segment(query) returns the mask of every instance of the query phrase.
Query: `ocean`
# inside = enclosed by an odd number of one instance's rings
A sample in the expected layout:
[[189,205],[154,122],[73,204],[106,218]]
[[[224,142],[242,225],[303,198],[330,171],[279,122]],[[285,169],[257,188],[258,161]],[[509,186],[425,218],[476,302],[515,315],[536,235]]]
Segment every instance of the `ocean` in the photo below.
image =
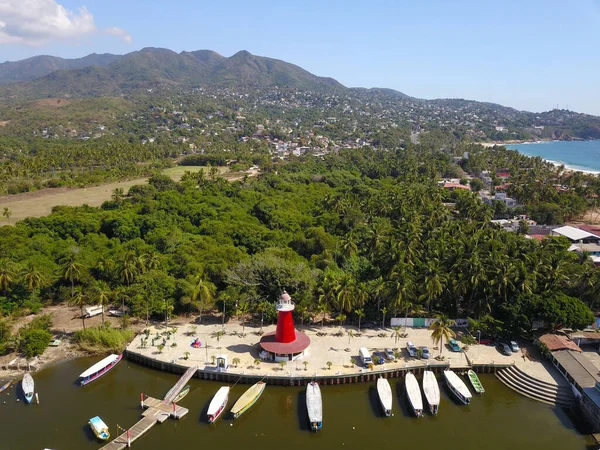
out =
[[557,164],[562,164],[569,169],[587,172],[600,173],[600,140],[593,140],[591,141],[559,141],[506,145],[507,148],[517,150],[521,153],[528,156],[538,156],[550,162]]

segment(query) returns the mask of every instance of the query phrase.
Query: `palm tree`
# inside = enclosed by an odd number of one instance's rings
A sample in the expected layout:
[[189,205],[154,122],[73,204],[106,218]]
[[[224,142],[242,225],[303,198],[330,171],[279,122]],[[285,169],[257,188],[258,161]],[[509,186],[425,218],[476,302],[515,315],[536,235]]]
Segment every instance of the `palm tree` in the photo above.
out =
[[259,358],[255,358],[257,359],[254,359],[253,364],[258,367],[259,365],[260,367],[261,360]]
[[105,323],[105,308],[109,302],[112,297],[113,293],[109,285],[105,282],[100,280],[95,282],[94,287],[94,300],[102,306],[102,327]]
[[322,313],[321,329],[322,331],[324,323],[325,317],[327,312],[329,312],[329,307],[327,303],[323,301],[322,301],[318,304],[317,309],[317,313]]
[[385,317],[388,311],[386,307],[384,307],[381,309],[382,315],[382,324],[381,328],[384,329],[385,327]]
[[249,302],[245,301],[240,301],[236,308],[236,313],[240,318],[241,323],[243,328],[242,333],[243,337],[245,334],[245,321],[244,316],[249,313],[250,307]]
[[256,304],[255,310],[261,314],[261,323],[259,332],[262,333],[263,329],[264,319],[264,314],[266,310],[267,310],[269,306],[268,302],[264,300],[259,300]]
[[140,262],[135,252],[130,250],[126,253],[118,264],[117,271],[120,277],[126,282],[128,286],[140,272]]
[[77,260],[77,254],[74,252],[70,252],[63,256],[61,263],[61,272],[64,279],[69,281],[71,285],[71,296],[74,297],[74,284],[75,280],[79,281],[83,267]]
[[306,371],[309,364],[308,361],[304,361],[303,363],[304,367],[305,372]]
[[29,291],[32,292],[36,289],[38,289],[45,285],[47,281],[42,273],[33,262],[29,261],[26,265],[21,272],[21,276],[23,280],[26,284]]
[[236,368],[241,362],[241,361],[239,357],[236,357],[232,359],[232,363]]
[[354,311],[357,316],[358,316],[358,333],[360,333],[361,324],[361,320],[363,316],[364,318],[365,313],[363,309],[357,309]]
[[4,207],[3,211],[3,215],[10,224],[10,217],[12,214],[12,213],[8,207]]
[[82,320],[83,327],[84,331],[86,329],[85,324],[85,319],[86,317],[84,313],[84,307],[89,304],[89,300],[85,293],[84,293],[82,289],[78,288],[76,293],[71,299],[71,303],[72,305],[80,308],[80,316]]
[[328,370],[331,370],[331,368],[333,364],[331,361],[327,361],[326,364],[328,368]]
[[187,360],[189,359],[190,354],[191,353],[187,351],[185,352],[184,353],[184,359]]
[[440,351],[440,357],[442,356],[444,337],[447,343],[451,339],[456,336],[455,332],[449,327],[455,325],[455,321],[450,319],[446,316],[442,314],[438,314],[435,322],[430,325],[429,329],[433,331],[431,336],[434,343],[435,344],[439,345]]
[[203,308],[210,308],[213,304],[214,298],[215,286],[211,283],[204,280],[199,274],[196,278],[196,283],[193,290],[191,298],[192,303],[196,306],[199,312],[199,322],[201,323]]
[[9,285],[13,282],[16,275],[16,265],[12,261],[7,258],[0,258],[0,286],[4,293],[4,297],[7,297],[7,292]]
[[394,326],[392,327],[393,331],[390,337],[393,337],[395,342],[395,347],[397,347],[397,343],[398,339],[402,336],[402,327],[398,326]]
[[280,370],[282,370],[283,371],[285,366],[287,365],[286,361],[282,360],[280,361],[279,362]]

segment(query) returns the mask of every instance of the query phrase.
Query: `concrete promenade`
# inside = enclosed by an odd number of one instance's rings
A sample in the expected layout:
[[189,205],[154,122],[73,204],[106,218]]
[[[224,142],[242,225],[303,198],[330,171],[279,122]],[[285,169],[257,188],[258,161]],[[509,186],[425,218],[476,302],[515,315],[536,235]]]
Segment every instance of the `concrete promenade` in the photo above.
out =
[[[137,335],[127,348],[128,352],[161,362],[187,367],[198,365],[201,371],[214,372],[216,368],[212,357],[219,355],[228,355],[228,373],[233,374],[258,376],[327,377],[345,375],[359,375],[386,370],[401,370],[407,367],[424,369],[428,365],[449,364],[451,369],[462,370],[474,365],[501,366],[515,364],[522,370],[534,377],[552,383],[558,382],[541,358],[531,361],[520,353],[504,356],[493,346],[473,345],[464,352],[452,352],[445,344],[442,353],[444,361],[435,360],[440,351],[433,345],[430,329],[407,328],[408,337],[395,339],[391,328],[383,329],[361,329],[361,335],[352,337],[347,334],[350,329],[355,335],[359,332],[356,327],[327,326],[322,329],[317,325],[296,328],[306,333],[312,341],[304,358],[297,361],[289,362],[282,367],[278,363],[265,361],[255,364],[259,358],[257,345],[260,339],[258,328],[246,326],[244,332],[240,324],[234,323],[223,326],[219,324],[196,325],[192,324],[175,324],[177,331],[167,339],[165,326],[153,326],[144,347],[142,343],[145,334]],[[386,348],[398,349],[399,355],[396,361],[387,361],[382,365],[375,365],[371,371],[358,365],[360,347],[367,347],[371,352],[382,351]],[[409,340],[417,347],[427,346],[432,354],[429,360],[409,356],[405,348]],[[195,348],[190,345],[197,338],[201,343],[201,348]],[[273,325],[262,328],[265,333],[276,330]],[[224,330],[225,334],[217,339],[217,333]],[[344,336],[335,336],[341,329]],[[157,347],[165,341],[162,350]],[[322,337],[316,333],[328,333]],[[351,357],[356,363],[352,364]]]

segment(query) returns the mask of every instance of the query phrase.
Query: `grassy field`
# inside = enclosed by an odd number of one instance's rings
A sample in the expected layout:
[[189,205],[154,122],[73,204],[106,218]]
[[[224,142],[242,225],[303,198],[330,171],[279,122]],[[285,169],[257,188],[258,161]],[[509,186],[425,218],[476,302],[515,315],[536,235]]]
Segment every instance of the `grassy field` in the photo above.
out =
[[[84,188],[64,188],[48,189],[20,194],[0,197],[0,211],[6,207],[10,210],[11,216],[9,221],[1,217],[2,224],[12,224],[27,217],[40,217],[50,214],[53,206],[61,205],[70,206],[80,206],[86,204],[92,206],[100,206],[104,201],[109,200],[114,189],[122,187],[126,193],[132,185],[146,184],[147,178],[131,180]],[[185,171],[198,172],[202,167],[195,166],[178,166],[163,170],[163,173],[169,176],[176,181],[180,180]],[[219,167],[220,174],[224,174],[228,171],[228,167]],[[225,178],[239,177],[239,174],[226,174]],[[208,172],[207,168],[203,169]]]

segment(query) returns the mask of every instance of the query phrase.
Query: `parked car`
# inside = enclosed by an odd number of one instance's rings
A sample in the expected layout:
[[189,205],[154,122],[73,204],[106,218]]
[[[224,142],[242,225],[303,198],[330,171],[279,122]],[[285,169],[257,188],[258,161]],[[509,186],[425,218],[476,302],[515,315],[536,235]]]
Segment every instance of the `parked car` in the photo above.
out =
[[484,345],[490,345],[495,341],[491,338],[487,337],[481,337],[479,340],[479,344]]
[[378,322],[368,321],[361,324],[361,328],[369,329],[370,328],[375,328],[378,326]]
[[458,344],[454,339],[450,339],[448,343],[449,347],[450,347],[451,351],[456,352],[460,352],[461,350],[460,346]]
[[518,344],[514,341],[510,341],[510,345],[512,352],[518,352],[520,349]]
[[430,353],[428,347],[424,346],[423,346],[419,349],[421,349],[421,358],[425,359],[429,359],[430,355]]
[[385,348],[384,352],[385,354],[386,359],[390,360],[394,360],[395,359],[395,355],[391,348]]
[[375,352],[373,356],[373,362],[377,365],[379,365],[384,364],[385,360],[383,356],[380,352]]
[[417,350],[413,343],[409,341],[406,345],[407,353],[408,351],[409,356],[413,357],[417,356]]
[[499,343],[498,346],[498,350],[504,355],[508,356],[512,355],[512,350],[510,346],[508,344],[504,343]]

